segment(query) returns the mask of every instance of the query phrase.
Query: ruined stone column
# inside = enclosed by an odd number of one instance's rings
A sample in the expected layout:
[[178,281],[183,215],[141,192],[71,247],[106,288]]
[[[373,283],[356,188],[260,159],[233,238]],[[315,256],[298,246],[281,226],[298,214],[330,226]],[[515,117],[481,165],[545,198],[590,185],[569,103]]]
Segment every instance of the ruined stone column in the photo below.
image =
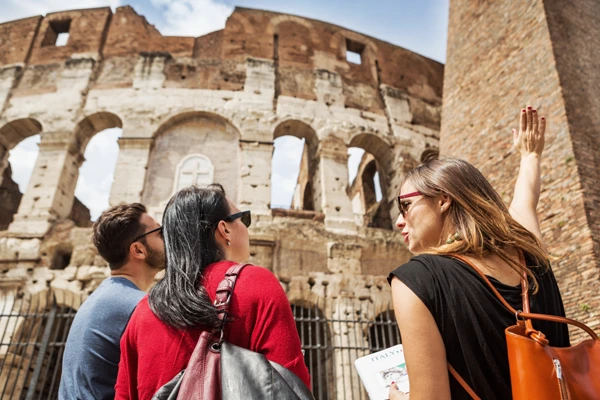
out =
[[344,143],[336,139],[328,138],[320,143],[317,153],[318,165],[316,169],[314,181],[315,194],[314,198],[315,206],[315,211],[319,211],[325,213],[325,226],[328,230],[340,233],[345,233],[352,234],[357,231],[357,227],[354,221],[354,216],[351,201],[347,193],[348,183],[348,156],[347,149]]
[[150,150],[154,138],[123,137],[118,140],[119,148],[119,153],[112,187],[109,201],[110,207],[122,203],[140,202],[145,180]]
[[254,215],[267,216],[271,215],[270,207],[271,187],[271,165],[273,149],[273,142],[264,142],[240,140],[241,153],[242,157],[241,184],[241,189],[238,196],[238,204],[241,209],[250,209]]
[[82,155],[78,152],[69,137],[71,132],[54,132],[45,134],[39,145],[40,150],[31,179],[13,221],[9,227],[9,232],[27,237],[42,237],[48,230],[54,221],[68,216],[73,205],[75,188],[78,179],[79,169],[84,160]]

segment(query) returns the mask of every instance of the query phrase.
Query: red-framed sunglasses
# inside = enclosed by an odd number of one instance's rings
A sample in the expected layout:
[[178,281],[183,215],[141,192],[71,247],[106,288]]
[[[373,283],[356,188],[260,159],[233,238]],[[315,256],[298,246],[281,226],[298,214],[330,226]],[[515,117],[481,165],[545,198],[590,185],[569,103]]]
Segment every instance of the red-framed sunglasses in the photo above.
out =
[[402,201],[404,199],[405,199],[422,195],[422,193],[418,191],[416,191],[403,195],[397,196],[397,200],[398,206],[401,216],[402,214],[403,219],[408,211],[408,210],[411,203]]

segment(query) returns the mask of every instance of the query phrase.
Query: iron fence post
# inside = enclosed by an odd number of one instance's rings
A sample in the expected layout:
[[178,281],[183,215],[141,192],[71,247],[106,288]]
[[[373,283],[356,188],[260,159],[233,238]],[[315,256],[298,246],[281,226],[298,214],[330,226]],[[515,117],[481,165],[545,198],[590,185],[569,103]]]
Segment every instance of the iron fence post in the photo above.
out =
[[54,320],[56,315],[57,307],[56,301],[53,301],[51,309],[48,315],[48,319],[45,327],[38,355],[34,369],[28,388],[25,400],[32,400],[35,393],[36,388],[39,378],[45,356],[46,351],[48,347],[52,330],[54,324]]

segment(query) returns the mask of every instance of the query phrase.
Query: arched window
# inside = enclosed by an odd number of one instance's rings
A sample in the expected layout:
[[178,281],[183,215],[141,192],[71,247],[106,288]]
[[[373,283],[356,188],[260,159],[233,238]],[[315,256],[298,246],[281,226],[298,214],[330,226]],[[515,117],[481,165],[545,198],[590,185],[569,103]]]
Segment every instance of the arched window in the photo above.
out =
[[353,147],[348,150],[349,157],[348,162],[348,169],[350,186],[348,192],[352,202],[356,221],[359,226],[364,226],[390,229],[391,226],[389,217],[381,203],[383,197],[382,190],[382,186],[378,169],[378,164],[376,158],[370,153],[360,148]]
[[79,176],[75,190],[75,197],[70,217],[79,226],[89,226],[90,220],[95,221],[103,211],[109,207],[109,197],[114,178],[119,150],[118,140],[122,135],[122,129],[118,127],[103,130],[93,135],[85,147],[84,158],[85,160],[79,169]]
[[314,185],[315,164],[318,139],[315,131],[308,125],[302,122],[294,120],[288,120],[279,124],[274,131],[274,149],[272,157],[271,192],[271,209],[294,209],[298,210],[315,211],[315,202],[314,195],[320,189]]
[[6,230],[17,212],[22,197],[26,190],[34,168],[39,152],[38,145],[40,141],[40,134],[25,138],[14,148],[9,152],[8,163],[0,179],[0,230]]
[[175,185],[174,186],[173,193],[175,193],[183,188],[194,185],[194,186],[203,187],[210,185],[214,182],[214,167],[209,158],[201,154],[193,154],[185,157],[179,164],[176,171]]

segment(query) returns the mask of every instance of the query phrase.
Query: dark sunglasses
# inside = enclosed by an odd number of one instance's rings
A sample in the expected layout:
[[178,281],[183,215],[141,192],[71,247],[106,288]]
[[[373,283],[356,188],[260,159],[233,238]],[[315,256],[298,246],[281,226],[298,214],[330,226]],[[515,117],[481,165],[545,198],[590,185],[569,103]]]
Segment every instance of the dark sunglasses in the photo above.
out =
[[135,238],[132,242],[133,243],[150,234],[158,231],[160,236],[162,236],[162,226],[161,226],[145,233]]
[[240,218],[242,223],[248,228],[251,224],[251,211],[247,210],[232,214],[224,218],[223,221],[228,222],[233,222],[235,219]]
[[411,203],[409,202],[403,201],[403,199],[414,197],[422,195],[422,193],[418,191],[414,192],[412,192],[404,195],[398,196],[397,195],[397,200],[398,206],[400,213],[402,216],[404,218],[409,209]]

